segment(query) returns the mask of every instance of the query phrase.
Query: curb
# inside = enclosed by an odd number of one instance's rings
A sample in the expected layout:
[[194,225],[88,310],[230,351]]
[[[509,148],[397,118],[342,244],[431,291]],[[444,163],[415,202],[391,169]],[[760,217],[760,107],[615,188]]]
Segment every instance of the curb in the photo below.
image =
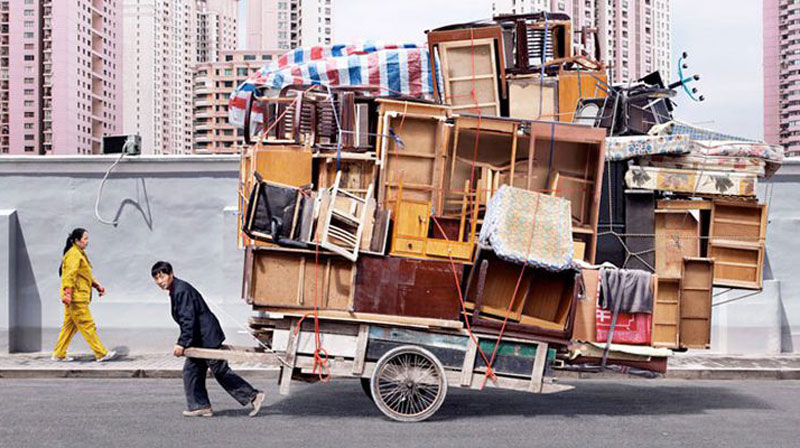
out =
[[[745,368],[725,368],[703,369],[675,368],[667,371],[667,373],[655,379],[688,380],[800,380],[800,369],[790,368],[769,369]],[[650,379],[632,375],[613,372],[598,372],[600,373],[558,371],[555,376],[560,379],[579,380],[613,380],[626,379],[646,381]]]
[[763,369],[743,368],[719,368],[717,369],[673,369],[668,371],[665,377],[669,379],[704,380],[800,380],[800,369],[796,368]]
[[[41,379],[58,378],[67,379],[71,378],[82,379],[182,379],[182,373],[181,369],[148,369],[144,368],[116,369],[54,369],[6,368],[0,370],[0,379]],[[699,380],[800,380],[800,368],[764,369],[738,368],[716,369],[672,369],[658,379]],[[612,372],[603,372],[599,373],[558,371],[555,376],[560,379],[579,380],[617,380],[621,379],[648,380],[645,378]],[[256,379],[277,379],[280,371],[276,368],[238,368],[236,372],[246,377]]]
[[[39,379],[62,378],[97,379],[182,379],[182,370],[178,369],[61,369],[39,369],[17,368],[0,369],[0,379]],[[235,371],[245,377],[257,379],[277,379],[279,375],[278,369],[264,369],[240,368]]]

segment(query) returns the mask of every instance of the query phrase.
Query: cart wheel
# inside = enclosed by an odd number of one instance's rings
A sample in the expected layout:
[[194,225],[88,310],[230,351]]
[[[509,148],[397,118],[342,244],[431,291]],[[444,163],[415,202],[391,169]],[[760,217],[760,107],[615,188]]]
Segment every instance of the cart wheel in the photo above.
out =
[[403,346],[391,350],[383,355],[376,364],[371,380],[371,388],[373,400],[380,411],[390,418],[402,422],[415,422],[422,421],[432,416],[442,404],[447,392],[447,383],[443,366],[437,358],[427,350],[413,346]]
[[369,378],[360,378],[360,382],[362,389],[369,399],[374,402],[374,400],[371,389],[371,382]]

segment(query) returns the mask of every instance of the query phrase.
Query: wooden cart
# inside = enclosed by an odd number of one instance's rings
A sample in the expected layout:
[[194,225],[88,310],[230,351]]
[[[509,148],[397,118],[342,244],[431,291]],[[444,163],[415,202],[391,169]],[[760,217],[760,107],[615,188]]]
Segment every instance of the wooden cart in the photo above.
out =
[[[364,390],[381,412],[391,419],[404,422],[417,422],[431,417],[443,403],[449,386],[482,389],[487,365],[477,347],[491,358],[497,339],[495,335],[475,334],[478,343],[463,329],[413,327],[349,320],[319,319],[319,335],[321,344],[327,353],[330,376],[338,378],[359,378]],[[314,375],[315,332],[313,318],[308,318],[301,322],[301,316],[258,312],[251,319],[251,326],[262,341],[269,342],[273,352],[262,349],[224,347],[220,349],[188,348],[185,353],[188,357],[255,363],[280,368],[279,389],[282,395],[288,394],[292,377]],[[555,350],[542,341],[503,337],[492,365],[496,377],[485,381],[485,386],[536,393],[553,393],[573,389],[568,385],[557,384],[550,374],[550,367],[555,358]]]

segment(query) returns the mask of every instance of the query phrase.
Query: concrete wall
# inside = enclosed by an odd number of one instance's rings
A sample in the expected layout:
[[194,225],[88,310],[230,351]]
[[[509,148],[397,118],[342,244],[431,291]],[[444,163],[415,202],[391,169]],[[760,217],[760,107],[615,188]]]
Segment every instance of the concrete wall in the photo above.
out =
[[[230,343],[250,343],[248,339],[237,333],[246,322],[249,309],[240,299],[243,254],[238,250],[236,240],[238,157],[133,157],[124,159],[112,173],[105,185],[98,212],[106,220],[119,220],[116,226],[102,224],[95,219],[95,202],[102,177],[116,157],[14,157],[0,158],[0,210],[14,210],[16,218],[0,213],[0,298],[0,334],[7,322],[13,323],[9,348],[13,351],[50,351],[54,345],[64,315],[58,294],[60,280],[57,272],[66,238],[73,227],[84,227],[89,231],[90,241],[87,251],[96,276],[108,291],[104,298],[94,298],[91,309],[98,325],[101,339],[107,346],[137,351],[169,350],[177,336],[177,326],[171,321],[168,296],[153,284],[149,269],[156,260],[166,260],[172,263],[178,276],[194,284],[211,304],[226,330]],[[2,260],[12,257],[11,271],[17,292],[5,285],[6,265]],[[74,350],[89,351],[81,337],[77,335],[72,346]],[[10,240],[16,244],[16,253],[11,252]]]
[[800,352],[800,157],[787,161],[769,183],[761,186],[762,197],[770,205],[766,255],[765,278],[772,278],[780,282],[780,310],[782,346],[782,352]]
[[[91,235],[88,253],[100,281],[108,288],[108,296],[93,301],[92,307],[102,340],[110,347],[125,347],[133,351],[169,350],[178,333],[169,315],[168,297],[153,284],[148,270],[159,258],[173,262],[177,275],[195,284],[216,311],[232,344],[252,344],[243,332],[250,309],[240,299],[243,254],[236,248],[236,221],[238,156],[133,157],[124,159],[107,181],[99,207],[102,218],[120,220],[117,226],[103,225],[93,217],[99,183],[114,157],[6,157],[0,158],[0,352],[5,344],[13,351],[49,351],[54,345],[62,317],[57,270],[67,233],[74,227],[86,227]],[[768,183],[761,183],[759,194],[770,205],[764,290],[760,292],[719,289],[715,291],[712,351],[728,353],[800,352],[800,162],[789,161]],[[75,350],[88,351],[79,335],[73,344]]]

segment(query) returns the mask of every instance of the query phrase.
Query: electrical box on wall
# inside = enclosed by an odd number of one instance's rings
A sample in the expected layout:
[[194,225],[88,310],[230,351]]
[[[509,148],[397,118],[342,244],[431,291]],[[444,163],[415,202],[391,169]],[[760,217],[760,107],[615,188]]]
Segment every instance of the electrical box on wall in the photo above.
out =
[[103,139],[102,154],[119,154],[124,152],[128,155],[139,155],[141,152],[141,137],[137,134],[133,134],[129,135],[124,135],[104,136]]

